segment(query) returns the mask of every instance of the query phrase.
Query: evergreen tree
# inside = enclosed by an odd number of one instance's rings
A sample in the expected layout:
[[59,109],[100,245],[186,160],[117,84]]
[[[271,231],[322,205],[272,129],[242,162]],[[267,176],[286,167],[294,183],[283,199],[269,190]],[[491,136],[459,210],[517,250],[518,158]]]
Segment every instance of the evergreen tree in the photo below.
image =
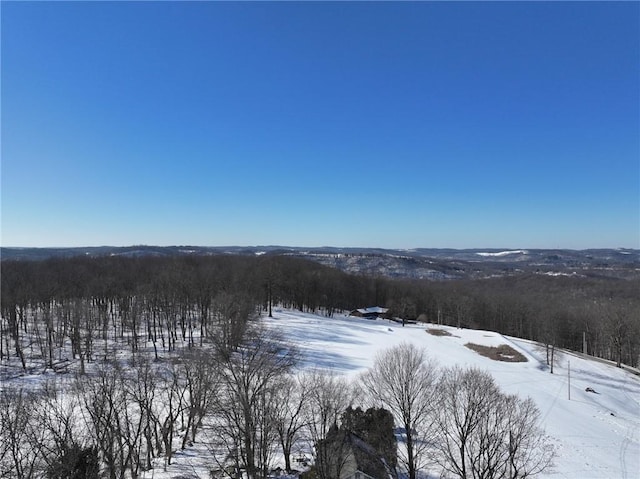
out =
[[99,462],[97,450],[93,447],[85,448],[76,445],[72,445],[65,448],[62,456],[48,467],[47,476],[50,479],[98,479],[99,475]]
[[350,431],[356,434],[372,447],[387,464],[391,470],[395,471],[397,460],[397,442],[394,433],[394,421],[391,412],[383,408],[370,408],[364,411],[359,407],[355,409],[349,407],[344,412],[341,419],[342,428]]

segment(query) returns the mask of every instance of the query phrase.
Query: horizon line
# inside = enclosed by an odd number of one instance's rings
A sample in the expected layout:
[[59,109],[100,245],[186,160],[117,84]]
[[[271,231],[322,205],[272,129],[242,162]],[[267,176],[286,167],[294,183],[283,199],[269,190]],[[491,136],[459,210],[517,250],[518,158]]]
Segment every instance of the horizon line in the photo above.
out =
[[472,250],[480,250],[521,251],[525,253],[528,251],[553,250],[586,251],[593,250],[623,250],[640,251],[640,247],[635,247],[617,246],[576,248],[566,247],[498,247],[494,246],[480,247],[444,247],[440,246],[436,247],[425,246],[409,247],[359,246],[334,246],[330,245],[314,246],[299,246],[279,244],[259,245],[243,245],[239,244],[217,245],[175,244],[167,245],[147,244],[112,245],[106,244],[101,245],[67,246],[0,246],[0,248],[9,249],[19,249],[23,250],[30,249],[88,249],[111,248],[210,248],[220,249],[227,248],[248,248],[252,249],[263,248],[316,249],[323,249],[327,248],[348,250],[359,249],[371,249],[395,251],[438,250],[455,250],[459,251]]

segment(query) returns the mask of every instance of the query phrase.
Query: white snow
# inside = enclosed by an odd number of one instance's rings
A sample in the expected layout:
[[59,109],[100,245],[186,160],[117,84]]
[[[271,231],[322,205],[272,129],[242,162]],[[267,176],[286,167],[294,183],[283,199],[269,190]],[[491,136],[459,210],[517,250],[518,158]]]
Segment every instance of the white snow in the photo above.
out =
[[563,276],[568,277],[581,276],[574,272],[570,273],[556,272],[551,271],[542,273],[539,274],[556,277]]
[[[377,352],[406,341],[422,347],[443,366],[464,365],[480,368],[490,373],[504,392],[532,398],[541,412],[543,426],[555,445],[557,455],[554,469],[538,477],[549,479],[627,479],[640,478],[640,377],[611,365],[561,352],[551,375],[545,363],[545,351],[533,342],[504,336],[493,332],[427,324],[405,325],[382,319],[372,320],[339,315],[332,318],[282,309],[274,309],[273,318],[261,318],[267,327],[279,330],[284,337],[297,345],[302,357],[299,367],[330,369],[353,380],[372,365]],[[211,467],[211,454],[200,441],[184,450],[176,452],[172,464],[165,469],[162,457],[154,461],[155,469],[140,473],[143,478],[167,479],[175,477],[206,477]],[[525,356],[529,361],[517,363],[499,362],[483,357],[464,346],[469,342],[489,346],[508,345]],[[54,374],[20,377],[22,385],[35,385]],[[426,332],[429,327],[447,331],[451,336],[435,336]],[[585,392],[586,388],[592,388],[597,393]],[[569,397],[569,369],[571,389]]]
[[[316,367],[332,369],[353,379],[373,364],[375,353],[402,342],[411,342],[424,347],[442,366],[463,365],[475,366],[490,372],[504,392],[533,398],[542,414],[544,428],[555,444],[557,455],[554,469],[539,477],[579,479],[640,478],[640,378],[627,371],[605,364],[565,353],[561,355],[551,375],[545,363],[545,351],[532,342],[503,336],[497,333],[425,324],[403,326],[391,321],[379,319],[375,321],[343,316],[332,318],[297,312],[278,310],[272,319],[264,319],[268,326],[279,329],[284,336],[296,343],[303,353],[302,367]],[[523,354],[529,361],[520,363],[499,362],[483,357],[463,345],[469,342],[490,346],[506,344]],[[452,336],[434,336],[425,331],[429,327],[444,329]],[[567,398],[570,368],[571,399]],[[586,387],[594,389],[597,393],[585,392]]]
[[527,254],[529,253],[525,250],[509,250],[511,251],[493,252],[480,252],[476,253],[477,255],[485,257],[501,257],[509,255],[518,254]]

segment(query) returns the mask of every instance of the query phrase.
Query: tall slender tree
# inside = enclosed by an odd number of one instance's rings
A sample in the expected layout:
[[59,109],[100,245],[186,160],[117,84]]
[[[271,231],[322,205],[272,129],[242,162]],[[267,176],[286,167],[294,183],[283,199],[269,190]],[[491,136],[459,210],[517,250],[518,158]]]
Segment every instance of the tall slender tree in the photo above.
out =
[[405,445],[399,458],[401,463],[405,468],[410,479],[416,479],[418,471],[427,461],[427,441],[430,431],[432,413],[434,406],[435,389],[438,372],[436,362],[428,358],[425,351],[410,343],[403,343],[379,353],[371,369],[361,376],[361,384],[368,395],[369,401],[390,410],[398,424],[403,428]]

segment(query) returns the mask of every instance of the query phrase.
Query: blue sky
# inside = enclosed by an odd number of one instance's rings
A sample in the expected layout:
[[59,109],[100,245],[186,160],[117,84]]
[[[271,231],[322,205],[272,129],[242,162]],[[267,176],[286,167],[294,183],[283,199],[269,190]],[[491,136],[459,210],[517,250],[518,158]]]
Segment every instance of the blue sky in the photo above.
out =
[[603,247],[640,247],[640,10],[639,2],[350,2],[68,2],[2,2],[1,86],[2,90],[2,246],[177,245],[286,245],[303,246],[576,248]]

